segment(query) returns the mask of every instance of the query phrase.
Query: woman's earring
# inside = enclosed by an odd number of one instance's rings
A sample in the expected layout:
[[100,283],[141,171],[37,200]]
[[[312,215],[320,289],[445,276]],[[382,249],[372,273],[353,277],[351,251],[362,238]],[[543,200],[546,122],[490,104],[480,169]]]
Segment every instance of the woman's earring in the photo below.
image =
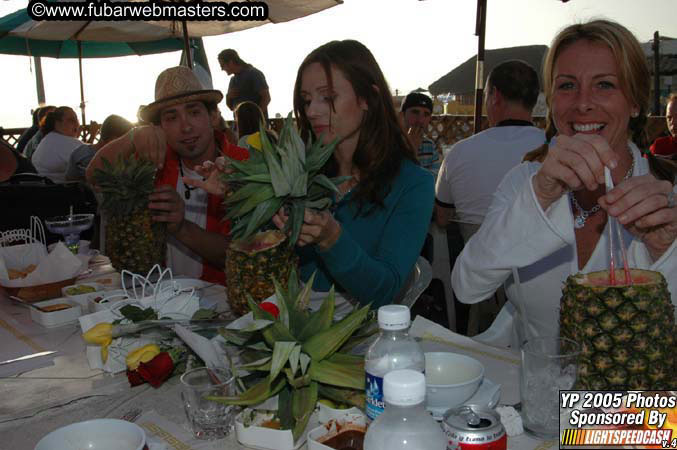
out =
[[633,110],[631,114],[631,118],[633,118],[633,119],[638,117],[639,116],[639,112],[637,110]]

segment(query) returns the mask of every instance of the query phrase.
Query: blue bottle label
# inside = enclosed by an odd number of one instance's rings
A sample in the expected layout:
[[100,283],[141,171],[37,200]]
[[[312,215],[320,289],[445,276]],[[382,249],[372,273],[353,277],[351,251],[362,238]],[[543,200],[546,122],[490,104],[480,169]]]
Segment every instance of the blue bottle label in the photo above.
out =
[[384,378],[372,375],[366,372],[366,382],[365,386],[366,390],[366,413],[370,421],[375,420],[384,410],[385,404],[383,394],[383,379]]

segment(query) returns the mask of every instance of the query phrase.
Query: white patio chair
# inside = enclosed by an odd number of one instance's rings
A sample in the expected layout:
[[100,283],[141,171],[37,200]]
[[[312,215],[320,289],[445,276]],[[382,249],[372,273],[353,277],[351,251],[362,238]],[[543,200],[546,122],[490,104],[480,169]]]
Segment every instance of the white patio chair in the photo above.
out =
[[395,298],[393,303],[404,305],[412,309],[416,301],[429,285],[432,279],[432,269],[428,261],[424,258],[419,256],[409,277],[405,285],[405,286]]

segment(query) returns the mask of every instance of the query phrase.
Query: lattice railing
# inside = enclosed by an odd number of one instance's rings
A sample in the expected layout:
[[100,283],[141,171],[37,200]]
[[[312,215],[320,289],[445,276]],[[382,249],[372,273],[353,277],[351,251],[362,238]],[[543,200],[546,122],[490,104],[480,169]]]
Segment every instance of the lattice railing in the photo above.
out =
[[[473,134],[474,116],[435,115],[429,125],[427,134],[429,138],[436,142],[440,149],[452,145],[456,142]],[[665,117],[656,116],[658,117],[649,117],[647,129],[650,142],[663,133],[667,132]],[[16,147],[18,140],[25,128],[10,128],[4,129],[0,128],[2,135],[2,139],[13,147]],[[83,128],[82,141],[88,142],[91,133],[89,124]],[[271,119],[273,129],[280,130],[283,119]],[[542,116],[534,119],[537,126],[541,127],[545,127],[545,120]],[[487,127],[486,117],[482,118],[482,130]],[[98,141],[98,128],[95,135],[94,142]]]

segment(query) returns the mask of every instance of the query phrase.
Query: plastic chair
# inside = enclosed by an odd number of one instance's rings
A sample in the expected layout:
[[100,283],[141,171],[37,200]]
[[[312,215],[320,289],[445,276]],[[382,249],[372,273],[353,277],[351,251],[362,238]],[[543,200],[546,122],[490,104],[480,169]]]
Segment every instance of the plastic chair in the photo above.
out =
[[432,277],[434,279],[440,280],[444,286],[444,290],[447,313],[448,325],[450,330],[455,331],[456,327],[455,299],[451,283],[451,271],[449,249],[448,249],[446,229],[441,228],[434,222],[430,225],[429,232],[433,239]]
[[420,296],[429,285],[432,279],[432,269],[428,261],[424,257],[419,257],[405,286],[406,286],[396,297],[394,303],[405,305],[411,309]]

